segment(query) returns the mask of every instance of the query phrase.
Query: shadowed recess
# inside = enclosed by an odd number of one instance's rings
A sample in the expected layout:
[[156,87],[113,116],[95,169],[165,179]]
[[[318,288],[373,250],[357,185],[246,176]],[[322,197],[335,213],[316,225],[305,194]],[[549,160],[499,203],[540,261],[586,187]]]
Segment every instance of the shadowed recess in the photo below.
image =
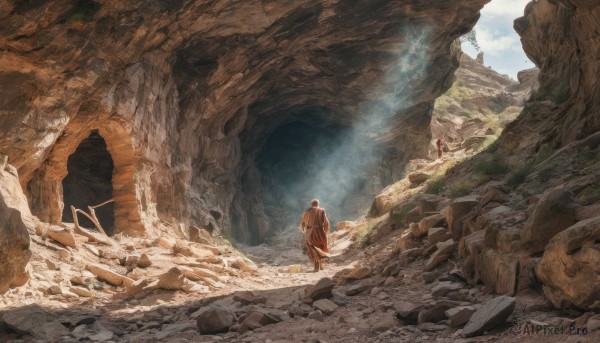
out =
[[[67,167],[68,175],[63,179],[64,205],[62,222],[73,222],[70,206],[72,205],[89,213],[88,206],[96,205],[113,198],[112,177],[114,167],[112,158],[107,149],[105,141],[95,129],[89,137],[83,140],[75,151],[68,159]],[[114,202],[95,209],[99,221],[107,234],[112,235],[114,231]],[[90,228],[94,228],[94,224],[84,216],[80,214],[79,219],[80,225]]]

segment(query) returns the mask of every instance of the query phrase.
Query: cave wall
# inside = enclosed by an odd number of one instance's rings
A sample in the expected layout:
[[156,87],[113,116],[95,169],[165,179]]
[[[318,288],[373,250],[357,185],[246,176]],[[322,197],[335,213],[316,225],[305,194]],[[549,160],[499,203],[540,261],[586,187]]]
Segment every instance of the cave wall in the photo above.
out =
[[[379,173],[389,183],[401,174],[404,161],[427,150],[432,101],[451,85],[460,52],[452,42],[473,27],[486,0],[441,1],[432,6],[416,0],[392,1],[175,1],[16,1],[0,1],[0,152],[9,156],[9,162],[18,169],[20,184],[26,191],[32,212],[45,222],[60,222],[62,210],[62,179],[66,174],[66,161],[91,130],[99,130],[114,161],[113,185],[115,200],[116,232],[153,236],[163,233],[184,235],[190,225],[222,229],[247,242],[257,234],[262,240],[271,226],[259,199],[260,184],[248,184],[257,170],[253,159],[266,136],[289,119],[292,108],[308,106],[326,108],[332,122],[343,124],[364,116],[365,108],[388,103],[390,97],[405,100],[404,105],[385,109],[394,113],[389,132],[379,139],[387,154]],[[407,70],[396,71],[399,56],[411,49],[408,41],[413,33],[427,32],[422,64],[410,60]]]
[[540,84],[539,90],[535,92],[519,118],[507,127],[501,140],[502,147],[508,153],[523,151],[528,153],[535,152],[542,148],[557,149],[600,130],[600,86],[597,78],[600,73],[600,62],[598,58],[600,51],[600,4],[593,0],[539,0],[528,3],[524,16],[515,20],[514,27],[520,36],[524,51],[540,70],[539,80]]

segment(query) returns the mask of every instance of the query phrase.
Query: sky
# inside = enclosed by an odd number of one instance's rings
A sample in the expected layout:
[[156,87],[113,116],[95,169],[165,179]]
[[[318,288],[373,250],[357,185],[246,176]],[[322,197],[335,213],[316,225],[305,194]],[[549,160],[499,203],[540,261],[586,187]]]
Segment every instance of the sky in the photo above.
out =
[[[517,18],[523,16],[525,6],[531,0],[493,0],[487,4],[481,12],[481,18],[475,27],[477,40],[484,54],[484,64],[501,73],[506,74],[516,80],[518,71],[535,67],[535,65],[528,59],[523,50],[521,45],[520,38],[513,28],[513,21]],[[477,51],[468,43],[463,43],[462,46],[464,52],[473,57],[477,56]]]

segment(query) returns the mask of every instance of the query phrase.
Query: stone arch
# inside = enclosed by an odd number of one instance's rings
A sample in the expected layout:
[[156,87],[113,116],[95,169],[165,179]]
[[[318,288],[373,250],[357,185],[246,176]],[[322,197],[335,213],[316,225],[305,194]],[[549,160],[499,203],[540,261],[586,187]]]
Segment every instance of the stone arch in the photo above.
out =
[[63,180],[68,174],[67,163],[69,158],[79,146],[95,129],[104,140],[114,166],[112,178],[112,193],[114,201],[114,233],[124,233],[135,236],[141,236],[145,234],[145,229],[142,223],[136,192],[135,181],[135,170],[138,161],[130,134],[123,124],[115,120],[108,120],[100,122],[81,124],[76,121],[70,123],[56,142],[44,163],[35,173],[27,185],[27,191],[32,210],[41,220],[55,224],[61,224],[64,206],[63,189]]

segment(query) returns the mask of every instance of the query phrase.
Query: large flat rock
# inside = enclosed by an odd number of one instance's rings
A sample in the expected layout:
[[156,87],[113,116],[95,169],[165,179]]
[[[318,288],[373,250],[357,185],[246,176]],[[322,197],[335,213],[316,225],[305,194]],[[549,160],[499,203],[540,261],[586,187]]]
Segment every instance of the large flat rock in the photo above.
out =
[[468,322],[463,329],[463,335],[466,337],[472,337],[480,335],[486,331],[490,330],[499,325],[503,324],[512,313],[514,311],[516,299],[514,297],[500,296],[483,303],[479,309],[473,314]]

